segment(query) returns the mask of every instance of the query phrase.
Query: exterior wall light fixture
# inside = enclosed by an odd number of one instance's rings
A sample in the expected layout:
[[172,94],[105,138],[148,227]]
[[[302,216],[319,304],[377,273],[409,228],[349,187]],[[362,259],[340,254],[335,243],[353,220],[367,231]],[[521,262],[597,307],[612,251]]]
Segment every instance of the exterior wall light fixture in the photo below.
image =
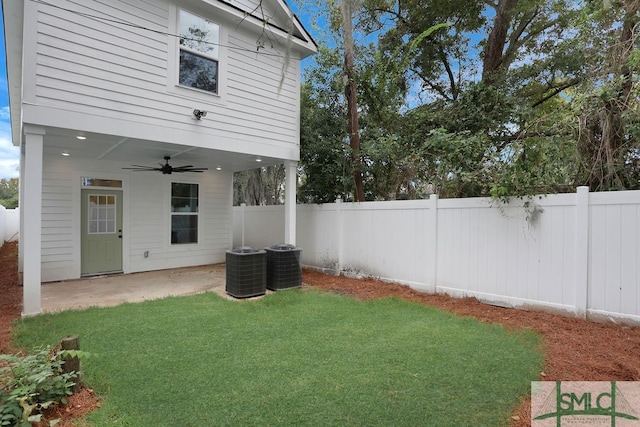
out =
[[193,112],[193,114],[197,120],[199,120],[207,115],[207,111],[200,110],[198,109],[194,109]]

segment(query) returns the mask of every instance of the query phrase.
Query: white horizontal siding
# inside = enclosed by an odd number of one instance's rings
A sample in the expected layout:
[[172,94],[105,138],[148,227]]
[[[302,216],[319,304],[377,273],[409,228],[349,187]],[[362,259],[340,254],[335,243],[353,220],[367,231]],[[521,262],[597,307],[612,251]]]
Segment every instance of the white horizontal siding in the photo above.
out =
[[[130,208],[129,229],[125,230],[130,240],[130,254],[132,261],[132,271],[141,271],[148,268],[147,264],[162,263],[167,258],[164,254],[167,239],[170,234],[169,225],[167,220],[169,196],[166,188],[162,185],[158,185],[161,181],[158,175],[151,173],[139,173],[131,176],[133,179],[130,192]],[[144,251],[149,251],[151,257],[144,259]]]
[[[121,168],[129,165],[117,162],[64,158],[56,154],[45,153],[43,181],[42,234],[42,280],[46,282],[77,278],[80,274],[80,177],[87,176],[102,178],[119,179],[123,181],[123,266],[126,273],[224,262],[224,253],[230,246],[232,174],[214,171],[209,171],[202,174],[186,174],[164,175],[157,173],[122,173]],[[200,238],[198,244],[170,245],[170,198],[171,182],[190,182],[199,184],[200,194],[200,209],[199,218]],[[149,256],[145,259],[144,251],[149,251]]]
[[[209,117],[199,125],[196,131],[212,137],[204,140],[218,145],[210,148],[234,150],[236,140],[280,148],[292,146],[297,147],[299,119],[299,59],[291,58],[281,83],[284,54],[283,47],[267,48],[255,53],[256,35],[231,25],[225,26],[229,48],[222,47],[226,79],[219,82],[225,95],[220,97],[186,89],[174,90],[171,78],[174,58],[168,58],[176,39],[168,35],[173,25],[169,21],[172,7],[168,1],[100,0],[74,1],[68,0],[56,3],[60,8],[35,3],[38,11],[25,27],[35,32],[28,40],[35,40],[34,64],[29,63],[31,56],[26,57],[25,69],[27,73],[25,94],[28,104],[67,112],[69,118],[74,113],[124,121],[129,125],[117,128],[123,134],[136,123],[153,127],[166,126],[181,132],[194,132],[191,112],[195,105],[210,112]],[[29,108],[25,110],[25,122],[48,125],[45,114],[37,115]],[[150,31],[118,22],[127,22],[154,30]],[[91,16],[100,16],[116,22],[96,19]],[[261,52],[279,55],[269,56]]]
[[126,20],[130,22],[140,25],[150,26],[157,25],[162,25],[163,19],[168,13],[168,4],[160,0],[96,0],[89,2],[82,0],[69,0],[68,3],[78,6],[81,12],[91,14],[95,12],[99,12],[101,16],[106,16],[114,19],[123,15],[129,15],[137,17],[138,21]]
[[[224,253],[229,248],[230,207],[231,203],[230,196],[231,174],[209,172],[201,175],[178,175],[166,176],[160,179],[154,174],[135,174],[131,186],[131,257],[132,271],[145,271],[154,269],[206,264],[224,261]],[[170,245],[170,192],[171,182],[190,182],[199,184],[199,244]],[[149,258],[144,258],[144,251],[149,251]]]
[[91,51],[86,57],[99,61],[110,62],[103,59],[104,55],[108,55],[110,59],[125,61],[129,63],[149,64],[161,69],[166,67],[166,50],[167,36],[154,32],[144,30],[130,31],[130,27],[115,23],[107,22],[53,8],[46,8],[38,16],[38,34],[39,48],[53,47],[73,49],[78,48]]
[[[156,100],[139,97],[145,92],[141,89],[133,88],[126,93],[122,93],[118,98],[114,98],[111,90],[85,86],[80,88],[74,95],[76,108],[83,107],[83,113],[93,114],[99,116],[109,114],[112,118],[130,122],[134,120],[150,124],[164,117],[163,126],[171,126],[175,113],[160,108],[164,106],[162,99]],[[214,111],[210,111],[210,116],[201,128],[209,126],[215,126],[217,134],[237,138],[251,138],[259,132],[270,130],[268,140],[279,141],[283,138],[291,139],[294,131],[294,127],[286,128],[277,126],[267,118],[260,120],[260,116],[256,116],[254,121],[249,116],[243,117],[237,116],[221,117]],[[40,87],[41,98],[58,99],[66,96],[64,85],[60,80],[55,80],[47,87]],[[183,120],[179,123],[175,123],[174,127],[186,131],[193,131],[191,113],[194,102],[183,102]],[[143,111],[137,112],[141,106],[147,106]],[[174,104],[174,109],[179,110],[179,106]],[[209,148],[225,148],[218,146],[213,146]],[[95,105],[96,101],[100,101],[100,106]],[[56,84],[57,88],[51,87]]]
[[[240,64],[238,72],[251,75],[258,75],[263,74],[262,78],[266,76],[274,83],[279,83],[282,76],[283,66],[288,59],[288,67],[284,70],[285,76],[291,79],[295,77],[296,72],[293,66],[298,59],[294,51],[288,55],[286,53],[286,47],[274,40],[274,44],[258,48],[256,44],[256,40],[255,36],[236,32],[231,32],[228,36],[229,50],[233,55],[231,59],[236,61]],[[284,94],[288,91],[291,93],[295,92],[296,82],[285,79],[282,86]],[[267,89],[272,90],[279,89],[279,86],[271,84]]]
[[72,270],[75,258],[73,218],[73,206],[72,185],[70,177],[65,173],[57,170],[55,164],[45,164],[43,175],[42,198],[42,281],[60,280],[65,278],[59,274]]
[[[245,35],[231,33],[229,37],[229,45],[237,49],[229,49],[228,59],[229,65],[228,82],[228,111],[246,120],[254,122],[259,127],[268,129],[273,138],[269,138],[264,142],[279,144],[283,141],[293,141],[297,144],[297,140],[299,121],[299,79],[296,71],[299,67],[299,60],[292,58],[287,69],[283,70],[284,56],[271,56],[271,54],[283,54],[280,50],[267,48],[263,49],[266,54],[262,55],[255,52],[255,39]],[[281,84],[283,71],[286,76]]]

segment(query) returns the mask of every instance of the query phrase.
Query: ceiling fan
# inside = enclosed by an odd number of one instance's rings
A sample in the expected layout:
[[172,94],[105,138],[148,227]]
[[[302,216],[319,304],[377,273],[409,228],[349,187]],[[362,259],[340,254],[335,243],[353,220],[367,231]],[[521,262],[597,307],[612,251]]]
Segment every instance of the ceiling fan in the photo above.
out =
[[127,169],[135,171],[159,171],[166,174],[189,172],[201,173],[209,168],[196,168],[191,165],[180,166],[176,167],[171,166],[168,162],[171,158],[168,156],[164,156],[165,164],[159,163],[160,167],[155,167],[140,165],[133,165],[130,167],[121,169]]

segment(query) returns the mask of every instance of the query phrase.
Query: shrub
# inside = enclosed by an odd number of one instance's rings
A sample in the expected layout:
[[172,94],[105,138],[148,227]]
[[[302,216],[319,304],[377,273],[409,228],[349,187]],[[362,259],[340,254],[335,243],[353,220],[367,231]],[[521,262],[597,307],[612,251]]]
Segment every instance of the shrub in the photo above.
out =
[[53,353],[50,348],[44,348],[31,355],[0,355],[0,426],[19,426],[30,427],[32,421],[40,421],[43,410],[59,403],[66,403],[66,396],[71,395],[78,373],[63,373],[62,368],[64,361],[60,359],[64,352]]

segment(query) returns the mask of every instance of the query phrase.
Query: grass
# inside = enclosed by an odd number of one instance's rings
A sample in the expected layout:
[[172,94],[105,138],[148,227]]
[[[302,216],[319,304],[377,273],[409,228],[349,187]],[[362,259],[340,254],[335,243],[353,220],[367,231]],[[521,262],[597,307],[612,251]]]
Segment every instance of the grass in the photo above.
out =
[[81,348],[95,355],[82,363],[86,382],[106,401],[86,419],[93,426],[202,426],[206,425],[411,426],[503,426],[541,368],[542,358],[539,338],[532,333],[509,332],[496,325],[489,325],[395,298],[365,302],[313,290],[292,290],[269,295],[260,301],[230,302],[211,293],[56,314],[24,319],[14,328],[16,344],[28,348],[55,343],[68,334],[80,334]]

